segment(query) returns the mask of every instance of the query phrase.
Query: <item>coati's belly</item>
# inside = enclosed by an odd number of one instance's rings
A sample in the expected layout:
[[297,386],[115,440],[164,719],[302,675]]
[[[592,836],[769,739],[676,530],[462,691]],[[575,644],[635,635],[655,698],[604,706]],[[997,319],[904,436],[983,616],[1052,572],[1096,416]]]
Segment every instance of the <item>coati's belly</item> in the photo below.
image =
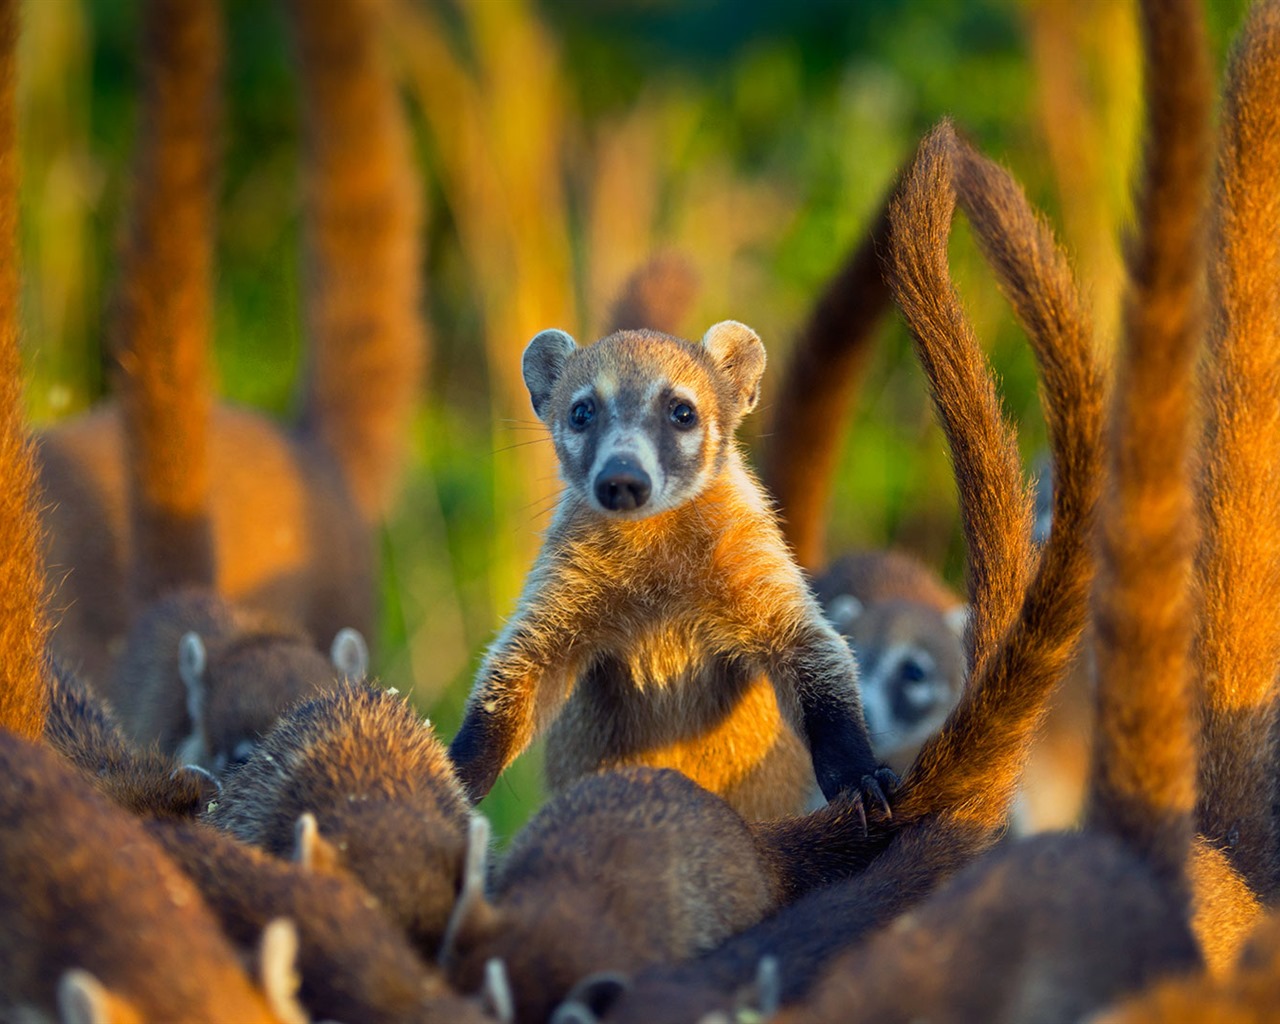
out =
[[[720,795],[747,819],[761,819],[805,812],[817,790],[809,750],[780,713],[773,685],[763,673],[714,658],[703,665],[649,648],[638,662],[634,650],[625,662],[617,656],[598,657],[579,679],[560,716],[549,730],[546,751],[547,785],[554,793],[582,776],[605,769],[638,764],[679,770],[707,789]],[[634,668],[664,662],[683,671],[663,679],[642,673],[637,685]]]

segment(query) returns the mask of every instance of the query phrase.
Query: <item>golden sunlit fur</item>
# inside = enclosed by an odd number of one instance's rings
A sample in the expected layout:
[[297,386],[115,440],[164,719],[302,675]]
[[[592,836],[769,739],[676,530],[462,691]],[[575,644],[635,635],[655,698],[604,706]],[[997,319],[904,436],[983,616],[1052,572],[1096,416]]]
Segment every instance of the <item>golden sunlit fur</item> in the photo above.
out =
[[0,652],[0,726],[28,739],[37,739],[43,732],[46,709],[44,650],[50,622],[44,609],[43,535],[39,518],[33,448],[24,423],[20,342],[20,266],[18,248],[18,156],[15,100],[17,39],[19,30],[17,0],[0,2],[0,478],[5,483],[0,489]]
[[1276,670],[1280,663],[1280,623],[1274,613],[1280,599],[1280,481],[1274,466],[1280,446],[1280,345],[1280,192],[1275,179],[1280,161],[1280,6],[1273,2],[1258,3],[1232,56],[1222,113],[1211,276],[1212,315],[1205,378],[1207,420],[1202,454],[1200,503],[1203,538],[1197,564],[1202,613],[1195,651],[1201,684],[1203,736],[1196,824],[1207,841],[1220,848],[1261,898],[1274,900],[1280,867],[1272,808],[1276,793]]
[[[110,404],[48,430],[40,442],[41,479],[50,500],[48,574],[61,582],[55,646],[63,661],[95,685],[103,684],[132,616],[131,575],[138,561],[130,535],[128,452],[151,452],[141,471],[163,465],[167,476],[143,481],[138,491],[174,513],[207,492],[214,589],[229,600],[302,625],[316,641],[326,642],[345,626],[371,636],[374,589],[370,527],[392,495],[422,361],[417,289],[419,202],[399,104],[379,41],[377,5],[363,0],[292,4],[306,104],[304,237],[307,265],[305,322],[313,356],[301,432],[294,432],[253,413],[215,404],[207,420],[207,452],[192,448],[178,457],[194,469],[189,479],[170,465],[175,445],[196,445],[206,396],[195,393],[202,381],[172,379],[168,373],[195,373],[208,358],[190,348],[206,337],[207,325],[173,320],[180,311],[209,308],[198,236],[164,232],[150,203],[185,195],[185,218],[207,203],[208,177],[183,177],[175,172],[208,165],[217,140],[209,135],[197,156],[187,121],[209,107],[174,112],[162,102],[143,143],[155,155],[140,160],[140,168],[174,173],[162,190],[140,182],[126,272],[153,275],[122,281],[125,308],[136,308],[138,330],[127,343],[127,370],[155,365],[145,378],[159,390],[144,392],[155,415],[138,415],[138,428],[169,434],[167,409],[183,413],[170,435],[124,440],[120,405]],[[217,32],[204,36],[212,49],[178,68],[182,95],[201,95],[215,61]],[[141,257],[176,246],[184,272],[181,304],[164,305],[165,262]],[[199,557],[201,531],[175,514],[169,527],[181,538],[179,565]],[[211,32],[216,21],[205,0],[182,0],[184,9]],[[153,47],[179,47],[189,36],[165,33],[146,36]],[[155,53],[154,67],[173,67]]]
[[[567,486],[515,615],[492,646],[479,673],[451,753],[472,799],[483,797],[499,774],[538,733],[548,728],[547,779],[553,790],[600,768],[637,764],[678,768],[752,818],[800,812],[812,794],[814,775],[828,798],[851,785],[863,786],[874,804],[884,801],[857,700],[852,656],[821,613],[786,546],[771,509],[732,439],[740,418],[754,406],[764,363],[763,345],[749,328],[727,321],[712,328],[699,346],[651,331],[620,332],[582,349],[561,332],[543,332],[526,349],[524,368],[535,410],[550,428]],[[623,449],[648,466],[641,506],[609,509],[600,489],[605,470]],[[588,405],[600,414],[575,428],[568,417]],[[672,426],[668,410],[680,407],[691,415],[686,427]]]

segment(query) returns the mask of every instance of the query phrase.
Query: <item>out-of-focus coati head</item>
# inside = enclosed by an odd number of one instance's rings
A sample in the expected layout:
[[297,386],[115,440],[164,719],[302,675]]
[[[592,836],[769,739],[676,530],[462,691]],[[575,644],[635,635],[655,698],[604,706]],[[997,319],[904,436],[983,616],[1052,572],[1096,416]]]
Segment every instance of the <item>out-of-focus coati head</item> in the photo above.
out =
[[550,429],[564,480],[593,510],[611,517],[638,519],[677,507],[697,496],[724,467],[739,421],[756,405],[765,362],[764,346],[754,331],[738,322],[724,321],[711,327],[698,345],[654,331],[620,331],[584,348],[558,329],[541,332],[530,342],[523,356],[523,374],[536,414]]
[[940,726],[962,693],[966,669],[962,642],[968,610],[926,567],[897,551],[855,554],[835,561],[815,582],[815,591],[829,620],[848,640],[859,666],[859,688],[870,737],[876,753],[901,770],[908,765],[919,745]]
[[194,631],[185,632],[179,644],[179,674],[185,686],[193,731],[179,753],[183,760],[209,769],[219,775],[248,761],[264,735],[270,731],[284,711],[292,705],[337,689],[342,680],[363,681],[367,675],[369,654],[361,633],[346,627],[336,635],[327,658],[302,634],[252,633],[210,637],[207,641]]

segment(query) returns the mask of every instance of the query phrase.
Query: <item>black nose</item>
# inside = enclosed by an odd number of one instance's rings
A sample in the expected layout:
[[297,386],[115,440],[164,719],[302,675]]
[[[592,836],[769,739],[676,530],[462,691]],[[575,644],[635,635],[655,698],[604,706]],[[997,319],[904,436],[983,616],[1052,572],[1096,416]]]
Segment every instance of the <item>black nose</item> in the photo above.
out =
[[630,511],[644,505],[651,493],[651,478],[632,458],[624,456],[613,456],[606,461],[595,481],[595,496],[604,508],[614,511]]

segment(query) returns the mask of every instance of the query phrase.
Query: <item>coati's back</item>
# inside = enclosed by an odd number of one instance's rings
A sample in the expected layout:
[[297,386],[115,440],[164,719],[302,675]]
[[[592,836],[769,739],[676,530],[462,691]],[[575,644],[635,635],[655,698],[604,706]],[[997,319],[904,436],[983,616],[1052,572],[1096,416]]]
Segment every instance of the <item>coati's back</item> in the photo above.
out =
[[273,854],[288,855],[295,847],[295,829],[302,813],[314,814],[321,839],[333,852],[338,864],[363,883],[426,954],[434,955],[459,887],[470,811],[442,743],[402,698],[365,684],[347,683],[331,694],[302,703],[283,716],[243,767],[228,776],[221,796],[206,816],[210,823]]

